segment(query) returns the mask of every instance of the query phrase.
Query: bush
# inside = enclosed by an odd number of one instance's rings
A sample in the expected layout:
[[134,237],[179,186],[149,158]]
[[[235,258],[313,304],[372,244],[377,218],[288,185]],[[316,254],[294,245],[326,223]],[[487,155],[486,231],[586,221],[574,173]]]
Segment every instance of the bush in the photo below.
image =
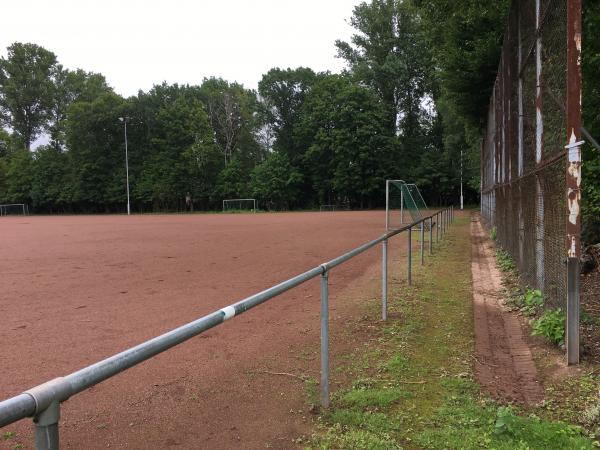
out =
[[533,335],[543,336],[555,344],[561,345],[564,341],[565,329],[565,324],[566,318],[564,313],[561,308],[557,308],[557,309],[545,311],[540,318],[536,319],[531,322],[533,330]]
[[494,227],[490,230],[490,238],[495,241],[497,238],[497,229],[498,228]]

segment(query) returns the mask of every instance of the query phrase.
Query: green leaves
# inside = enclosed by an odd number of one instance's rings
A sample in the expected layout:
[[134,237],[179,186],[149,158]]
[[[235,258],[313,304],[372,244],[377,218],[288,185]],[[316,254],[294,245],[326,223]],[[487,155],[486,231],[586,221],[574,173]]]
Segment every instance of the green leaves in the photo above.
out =
[[540,318],[533,320],[531,323],[533,330],[533,335],[537,335],[545,337],[551,342],[558,345],[562,344],[564,342],[566,317],[561,308],[557,308],[557,309],[545,311]]
[[375,93],[370,88],[357,85],[347,77],[336,75],[326,75],[315,84],[302,109],[302,115],[293,132],[299,139],[311,143],[304,157],[304,165],[310,178],[311,186],[315,190],[320,203],[332,204],[346,202],[359,207],[368,207],[374,198],[382,194],[386,169],[391,159],[389,152],[390,147],[384,123],[385,112]]
[[[583,40],[582,53],[583,99],[582,109],[584,125],[596,140],[600,140],[600,116],[598,112],[600,108],[600,80],[598,76],[600,72],[600,43],[596,37],[597,25],[600,21],[600,3],[587,1],[583,5]],[[583,240],[589,244],[600,242],[600,152],[589,144],[585,144],[584,149],[583,180],[582,185],[583,193],[582,197],[584,204],[582,209],[583,215]]]
[[517,418],[513,412],[512,408],[509,406],[501,406],[497,408],[496,419],[494,429],[494,433],[499,435],[506,434],[512,435],[515,431]]
[[274,209],[287,209],[295,205],[300,198],[300,191],[302,179],[302,175],[291,165],[289,159],[285,153],[271,153],[265,162],[256,166],[252,172],[251,177],[250,187],[252,191],[252,196],[261,200],[261,205],[265,207],[269,210]]
[[38,45],[32,44],[15,43],[8,47],[8,58],[0,58],[0,115],[23,140],[26,149],[29,150],[32,142],[46,127],[53,103],[54,91],[53,75],[56,70],[56,56]]
[[355,7],[350,23],[358,32],[351,37],[351,43],[337,40],[338,56],[347,61],[354,79],[373,88],[382,101],[385,112],[384,124],[389,136],[395,136],[397,132],[408,131],[412,119],[419,110],[419,104],[425,92],[425,77],[429,56],[419,24],[418,16],[411,8],[409,3],[397,0],[374,0],[368,3],[364,2]]

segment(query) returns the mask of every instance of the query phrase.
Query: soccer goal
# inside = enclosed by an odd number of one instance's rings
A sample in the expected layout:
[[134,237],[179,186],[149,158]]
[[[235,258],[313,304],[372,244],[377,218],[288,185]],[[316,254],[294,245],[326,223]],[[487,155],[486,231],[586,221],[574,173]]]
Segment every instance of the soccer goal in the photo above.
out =
[[240,212],[247,211],[256,212],[256,199],[224,199],[223,202],[223,212]]
[[19,215],[29,215],[28,205],[24,204],[2,204],[0,207],[0,216]]
[[338,207],[335,205],[320,205],[320,212],[334,212],[338,210]]
[[418,188],[415,183],[409,184],[402,180],[386,180],[386,227],[388,230],[397,228],[405,224],[421,220],[427,209],[426,204]]

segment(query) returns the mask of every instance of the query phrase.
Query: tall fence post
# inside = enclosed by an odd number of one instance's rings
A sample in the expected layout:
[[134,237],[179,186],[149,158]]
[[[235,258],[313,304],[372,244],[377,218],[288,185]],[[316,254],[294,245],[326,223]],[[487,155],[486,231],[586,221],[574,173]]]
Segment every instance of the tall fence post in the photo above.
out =
[[433,253],[433,217],[430,217],[429,220],[429,225],[430,223],[429,230],[429,255],[431,256]]
[[439,214],[440,213],[436,213],[436,219],[435,223],[436,229],[436,243],[440,242],[439,241],[440,220]]
[[387,311],[388,289],[387,283],[388,279],[388,240],[384,239],[382,242],[382,320],[387,321]]
[[424,236],[425,238],[424,231],[424,220],[422,220],[420,224],[420,261],[421,265],[424,265]]
[[35,446],[36,450],[59,450],[59,431],[58,424],[60,416],[60,403],[55,400],[43,411],[36,415],[33,420],[35,427]]
[[407,277],[408,285],[412,285],[412,277],[411,273],[412,269],[412,227],[408,227],[408,244],[407,265]]
[[320,288],[321,300],[321,331],[320,335],[321,341],[321,377],[320,381],[321,393],[321,406],[324,408],[329,408],[329,310],[328,305],[329,301],[328,294],[328,272],[325,267],[323,273],[321,276]]
[[580,297],[580,271],[579,262],[581,254],[581,147],[583,143],[581,133],[581,64],[582,0],[569,0],[567,8],[567,82],[566,109],[567,141],[566,188],[567,206],[566,237],[567,269],[567,328],[566,332],[567,358],[568,364],[578,364],[580,355],[579,343]]

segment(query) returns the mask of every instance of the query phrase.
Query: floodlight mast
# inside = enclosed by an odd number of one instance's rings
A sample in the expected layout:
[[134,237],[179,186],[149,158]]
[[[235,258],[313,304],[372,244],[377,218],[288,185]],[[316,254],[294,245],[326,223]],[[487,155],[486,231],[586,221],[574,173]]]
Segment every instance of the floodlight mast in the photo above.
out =
[[131,214],[130,205],[130,195],[129,182],[128,159],[128,154],[127,131],[127,120],[129,120],[129,117],[119,117],[119,120],[124,123],[124,128],[125,150],[125,154],[126,176],[126,181],[127,203],[127,214],[129,215]]

